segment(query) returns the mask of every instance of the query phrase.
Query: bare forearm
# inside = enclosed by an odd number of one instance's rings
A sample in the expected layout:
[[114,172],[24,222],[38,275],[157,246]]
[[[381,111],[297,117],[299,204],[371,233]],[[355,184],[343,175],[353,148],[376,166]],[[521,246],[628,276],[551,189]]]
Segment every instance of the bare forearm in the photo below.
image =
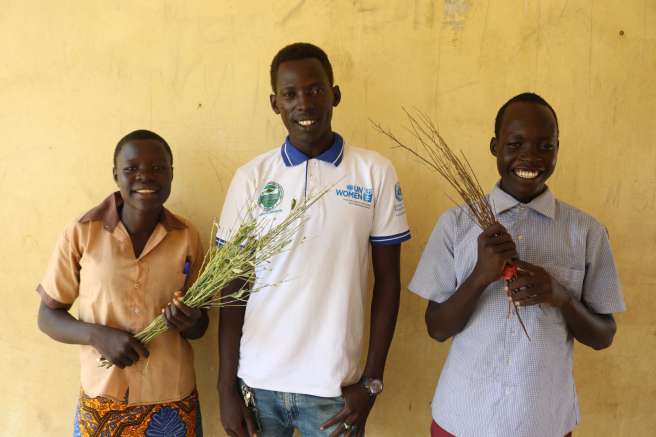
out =
[[471,274],[465,281],[448,300],[442,303],[430,302],[427,308],[425,316],[425,320],[428,332],[431,337],[441,342],[446,340],[462,331],[466,325],[475,309],[481,295],[484,291],[487,285],[478,279],[475,274]]
[[40,330],[55,340],[64,343],[69,344],[92,345],[94,333],[98,325],[96,325],[80,321],[74,317],[65,309],[51,309],[42,302],[39,307],[38,320],[38,325]]
[[[393,336],[394,332],[399,308],[400,292],[400,283],[390,283],[379,286],[375,283],[372,303],[371,308],[371,321],[369,345],[369,350],[366,364],[363,375],[373,377],[382,378],[386,359]],[[382,290],[383,286],[388,289]]]
[[[234,390],[236,385],[240,351],[240,344],[246,308],[246,303],[242,301],[227,301],[225,306],[220,309],[219,316],[218,338],[219,340],[219,361],[218,380],[217,387],[220,392],[224,390]],[[238,291],[246,285],[245,281],[235,280],[223,290],[222,295],[225,297]]]
[[236,383],[240,348],[240,343],[245,312],[245,307],[225,307],[220,309],[219,328],[219,362],[218,387],[220,391],[225,388],[232,389]]
[[609,314],[605,315],[596,314],[588,309],[583,303],[578,300],[570,297],[560,308],[569,330],[578,341],[594,349],[599,350],[609,347],[612,343],[616,330],[616,324],[613,316]]
[[364,371],[364,376],[382,378],[387,355],[393,336],[399,307],[400,291],[400,257],[401,249],[400,245],[372,245],[372,260],[374,275],[374,281],[373,296],[371,308],[371,320],[368,356]]

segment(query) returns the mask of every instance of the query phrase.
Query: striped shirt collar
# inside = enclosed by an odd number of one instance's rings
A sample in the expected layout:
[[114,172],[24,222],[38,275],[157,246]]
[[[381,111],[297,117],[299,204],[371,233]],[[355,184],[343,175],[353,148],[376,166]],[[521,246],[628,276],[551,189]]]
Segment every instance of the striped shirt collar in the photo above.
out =
[[555,199],[552,193],[547,186],[544,192],[535,198],[527,204],[523,204],[512,196],[504,191],[500,187],[500,183],[497,183],[489,194],[489,198],[495,212],[496,216],[520,204],[524,205],[529,208],[551,219],[553,219],[555,215]]
[[[281,153],[285,166],[289,167],[296,166],[303,163],[312,158],[308,156],[293,145],[287,136],[284,143],[281,147]],[[318,156],[314,158],[332,164],[337,167],[341,162],[343,158],[343,153],[344,149],[343,144],[343,139],[339,134],[334,133],[335,138],[333,144],[326,150]]]

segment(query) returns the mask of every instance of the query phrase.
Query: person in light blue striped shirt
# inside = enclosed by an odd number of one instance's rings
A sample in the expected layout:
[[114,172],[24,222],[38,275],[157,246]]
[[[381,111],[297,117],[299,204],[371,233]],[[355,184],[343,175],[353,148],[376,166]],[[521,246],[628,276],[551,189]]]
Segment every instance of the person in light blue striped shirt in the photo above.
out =
[[[409,286],[410,290],[429,300],[425,318],[429,335],[440,343],[452,337],[452,344],[433,398],[431,435],[436,436],[470,436],[561,437],[569,434],[580,420],[578,404],[572,372],[573,339],[596,350],[610,347],[617,329],[613,314],[626,308],[605,227],[589,215],[555,198],[545,183],[555,169],[559,146],[557,117],[551,106],[537,94],[523,93],[509,100],[498,112],[490,147],[502,179],[488,194],[499,223],[482,231],[462,207],[453,208],[440,216]],[[500,275],[508,262],[520,268],[519,275],[506,286]],[[508,302],[510,293],[520,305],[519,314],[526,326],[528,338]]]

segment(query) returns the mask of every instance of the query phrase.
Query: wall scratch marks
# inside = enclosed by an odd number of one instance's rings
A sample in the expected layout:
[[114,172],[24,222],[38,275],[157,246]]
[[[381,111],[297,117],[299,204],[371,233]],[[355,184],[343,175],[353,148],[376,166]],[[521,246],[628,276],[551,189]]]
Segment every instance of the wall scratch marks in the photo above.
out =
[[593,81],[592,66],[593,44],[593,16],[594,2],[590,2],[590,8],[589,12],[590,16],[589,23],[589,36],[588,59],[588,75],[589,95],[592,96],[593,94],[592,89]]
[[488,0],[486,3],[484,21],[483,28],[481,34],[481,38],[479,46],[479,53],[478,62],[479,70],[481,67],[481,60],[483,55],[484,45],[486,38],[488,26],[488,20],[489,12],[490,0]]
[[300,0],[297,4],[292,7],[289,11],[278,23],[278,24],[283,25],[285,25],[292,17],[298,13],[304,4],[306,0]]
[[479,79],[478,80],[468,82],[452,87],[439,91],[437,95],[439,96],[443,96],[454,92],[466,88],[479,84],[480,83]]
[[467,0],[445,0],[444,5],[444,24],[448,25],[455,33],[463,30],[466,22],[467,15],[471,7],[471,1]]

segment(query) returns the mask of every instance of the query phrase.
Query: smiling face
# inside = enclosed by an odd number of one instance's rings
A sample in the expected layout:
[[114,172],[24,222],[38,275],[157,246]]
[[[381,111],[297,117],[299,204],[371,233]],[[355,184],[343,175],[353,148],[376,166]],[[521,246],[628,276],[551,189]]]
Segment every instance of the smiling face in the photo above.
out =
[[338,86],[331,86],[328,76],[319,60],[314,58],[306,58],[297,60],[282,62],[278,68],[275,92],[270,98],[272,107],[275,113],[280,114],[283,122],[289,133],[290,139],[293,145],[305,152],[320,150],[327,148],[332,144],[333,134],[331,126],[332,108],[338,105],[341,96]]
[[171,189],[172,175],[171,159],[164,146],[160,141],[151,139],[131,140],[123,144],[117,156],[114,171],[114,178],[120,190],[125,205],[136,210],[147,211],[158,211],[169,197]]
[[558,130],[555,118],[547,106],[536,103],[519,101],[511,104],[506,108],[497,138],[492,138],[490,146],[492,154],[497,158],[497,166],[501,179],[501,188],[506,192],[522,202],[527,203],[544,191],[546,187],[545,183],[554,171],[556,165],[558,148]]

